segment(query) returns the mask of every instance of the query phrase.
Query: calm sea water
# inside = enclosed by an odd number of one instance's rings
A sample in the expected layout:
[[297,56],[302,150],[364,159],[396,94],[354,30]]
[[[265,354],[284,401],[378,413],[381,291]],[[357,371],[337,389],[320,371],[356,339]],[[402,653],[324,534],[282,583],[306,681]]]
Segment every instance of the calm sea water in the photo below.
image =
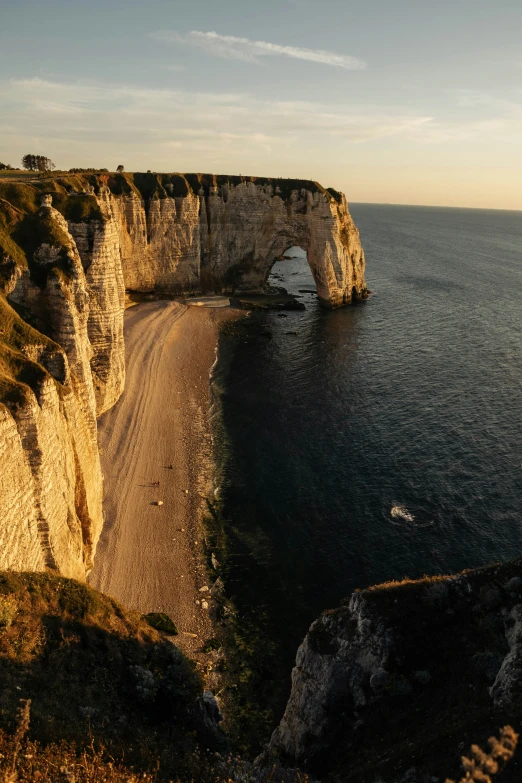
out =
[[[324,609],[335,606],[354,589],[389,579],[450,572],[521,554],[522,545],[522,213],[355,204],[350,207],[367,255],[367,283],[373,294],[367,302],[332,312],[321,310],[314,295],[303,293],[304,312],[255,314],[222,338],[215,378],[224,426],[220,451],[223,504],[231,563],[227,588],[262,619],[267,634],[276,639],[282,662],[289,668],[298,645],[311,621]],[[275,282],[294,292],[314,286],[303,250],[292,249],[293,259],[277,263]]]

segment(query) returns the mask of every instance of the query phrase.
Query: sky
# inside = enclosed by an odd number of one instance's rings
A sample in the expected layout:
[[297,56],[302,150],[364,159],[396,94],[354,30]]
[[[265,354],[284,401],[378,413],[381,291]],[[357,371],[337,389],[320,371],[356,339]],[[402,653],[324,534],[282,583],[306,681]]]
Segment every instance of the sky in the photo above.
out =
[[49,156],[59,168],[125,166],[126,170],[205,172],[312,179],[345,192],[349,201],[522,209],[522,0],[293,0],[4,0],[0,0],[0,161],[18,166],[25,152]]

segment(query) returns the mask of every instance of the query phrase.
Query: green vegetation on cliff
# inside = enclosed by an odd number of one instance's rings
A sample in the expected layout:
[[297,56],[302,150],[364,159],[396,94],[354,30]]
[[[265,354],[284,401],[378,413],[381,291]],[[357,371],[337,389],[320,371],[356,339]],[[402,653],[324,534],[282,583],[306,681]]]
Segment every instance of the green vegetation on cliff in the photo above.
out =
[[42,197],[47,194],[52,196],[52,205],[68,220],[102,220],[103,216],[95,199],[91,194],[85,192],[90,185],[100,185],[97,177],[93,175],[77,175],[57,176],[33,180],[15,179],[0,175],[0,200],[7,202],[24,214],[35,214],[39,211]]
[[27,259],[25,253],[15,240],[14,235],[17,231],[25,216],[23,212],[8,201],[2,198],[0,201],[0,286],[6,281],[13,271],[13,264],[21,268],[27,267]]
[[[201,173],[111,172],[105,170],[76,172],[55,172],[51,175],[29,175],[18,172],[0,172],[0,196],[24,211],[36,211],[42,194],[47,193],[53,195],[53,205],[69,220],[75,220],[66,213],[70,206],[70,198],[75,198],[91,186],[97,194],[101,186],[107,186],[114,195],[135,193],[146,201],[153,198],[184,197],[190,194],[199,195],[201,189],[206,197],[212,188],[234,187],[246,183],[273,189],[273,193],[286,201],[294,191],[306,190],[312,193],[320,192],[329,200],[340,202],[341,194],[333,188],[325,188],[314,180],[232,175],[217,175]],[[92,209],[85,219],[102,219],[101,214],[97,213],[94,199]]]
[[7,302],[4,296],[0,294],[0,401],[8,405],[16,405],[23,404],[32,392],[37,394],[43,379],[49,375],[41,364],[27,357],[33,355],[52,357],[61,357],[64,353],[56,343],[33,328],[21,318]]
[[35,251],[44,243],[62,249],[56,259],[55,266],[66,273],[70,270],[67,260],[68,237],[46,211],[41,211],[42,197],[48,194],[52,196],[52,205],[70,222],[85,222],[104,219],[95,197],[83,192],[88,184],[76,175],[65,179],[61,177],[31,181],[13,181],[8,178],[0,177],[0,288],[13,271],[8,265],[13,263],[20,268],[29,268],[34,281],[41,285],[45,282],[49,269],[42,268],[41,264],[33,263]]

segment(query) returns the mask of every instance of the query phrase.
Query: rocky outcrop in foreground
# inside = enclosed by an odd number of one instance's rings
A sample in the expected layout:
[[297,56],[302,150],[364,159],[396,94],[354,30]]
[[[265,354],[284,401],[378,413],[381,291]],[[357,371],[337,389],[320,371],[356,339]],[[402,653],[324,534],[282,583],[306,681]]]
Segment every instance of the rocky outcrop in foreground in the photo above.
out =
[[97,442],[97,417],[116,403],[125,386],[123,321],[125,290],[157,296],[212,292],[262,291],[274,262],[293,244],[306,248],[321,303],[333,308],[366,297],[363,250],[343,195],[312,182],[203,175],[92,174],[59,176],[18,182],[0,180],[0,568],[40,570],[47,567],[80,579],[90,570],[102,523],[102,481]]
[[350,780],[428,780],[459,772],[457,766],[461,748],[483,741],[508,721],[518,727],[522,713],[522,560],[453,575],[389,584],[355,592],[344,607],[325,613],[313,623],[298,652],[292,676],[292,689],[283,719],[273,735],[265,757],[298,764],[320,773],[350,771]]

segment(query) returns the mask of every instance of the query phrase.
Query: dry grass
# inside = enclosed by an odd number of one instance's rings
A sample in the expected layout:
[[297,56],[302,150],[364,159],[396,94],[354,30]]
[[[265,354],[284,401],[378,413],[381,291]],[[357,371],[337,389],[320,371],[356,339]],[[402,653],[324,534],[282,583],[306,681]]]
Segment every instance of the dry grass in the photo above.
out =
[[72,745],[64,742],[43,747],[38,743],[27,739],[30,721],[30,700],[22,701],[14,736],[0,730],[0,783],[48,783],[59,783],[123,783],[152,783],[157,780],[157,772],[147,773],[137,772],[122,762],[117,762],[101,749],[96,748],[92,740],[89,748],[78,753]]
[[[492,777],[502,771],[507,763],[514,755],[518,742],[519,736],[510,725],[506,725],[500,731],[500,739],[491,736],[488,741],[490,748],[489,752],[485,752],[477,745],[471,745],[471,758],[463,757],[462,762],[465,774],[458,783],[492,783]],[[454,783],[456,782],[446,778],[446,783]]]
[[[162,778],[159,766],[151,772],[137,771],[122,758],[117,761],[104,746],[96,746],[92,738],[88,747],[79,752],[74,746],[66,742],[52,743],[45,747],[27,738],[30,722],[30,700],[21,700],[15,732],[11,736],[0,730],[0,783],[59,783],[139,783],[156,783]],[[194,765],[191,771],[194,781],[214,783],[312,783],[308,775],[295,770],[285,770],[274,768],[260,769],[237,757],[206,759],[196,753],[193,758]],[[514,755],[518,741],[518,736],[510,725],[500,730],[500,740],[492,736],[488,741],[491,750],[487,753],[475,744],[471,749],[472,758],[463,757],[464,777],[457,783],[492,783],[492,777],[502,771]],[[456,783],[452,780],[446,779],[445,783]]]
[[[403,587],[407,585],[426,585],[444,581],[448,579],[450,575],[425,575],[422,577],[417,579],[413,579],[406,577],[400,580],[390,580],[386,582],[371,586],[366,588],[365,592],[378,592]],[[360,592],[358,589],[356,592]]]
[[[78,582],[49,574],[22,574],[3,572],[0,576],[0,607],[3,619],[0,623],[0,726],[3,747],[15,748],[16,718],[20,698],[31,699],[31,742],[38,742],[39,752],[23,751],[18,763],[29,753],[49,767],[57,753],[66,767],[70,758],[82,757],[84,766],[106,764],[107,780],[127,780],[117,775],[114,759],[121,760],[127,770],[131,769],[162,779],[190,779],[192,769],[209,765],[197,760],[199,743],[216,750],[216,739],[202,723],[198,700],[203,688],[194,667],[167,637],[154,629],[137,614],[126,611],[112,599]],[[85,777],[78,780],[103,780],[103,777]],[[50,746],[62,748],[59,752],[49,750]]]
[[[91,734],[89,744],[82,750],[67,742],[55,742],[44,746],[28,738],[31,700],[21,700],[14,734],[8,734],[0,729],[0,783],[139,783],[160,783],[164,778],[159,760],[151,756],[150,761],[151,770],[144,772],[135,768],[125,757],[125,752],[117,759],[103,743],[95,744]],[[196,783],[313,783],[308,776],[296,770],[284,770],[273,767],[261,769],[238,757],[215,754],[203,754],[197,750],[192,753],[189,764],[183,777],[170,778],[170,783],[189,782]]]

